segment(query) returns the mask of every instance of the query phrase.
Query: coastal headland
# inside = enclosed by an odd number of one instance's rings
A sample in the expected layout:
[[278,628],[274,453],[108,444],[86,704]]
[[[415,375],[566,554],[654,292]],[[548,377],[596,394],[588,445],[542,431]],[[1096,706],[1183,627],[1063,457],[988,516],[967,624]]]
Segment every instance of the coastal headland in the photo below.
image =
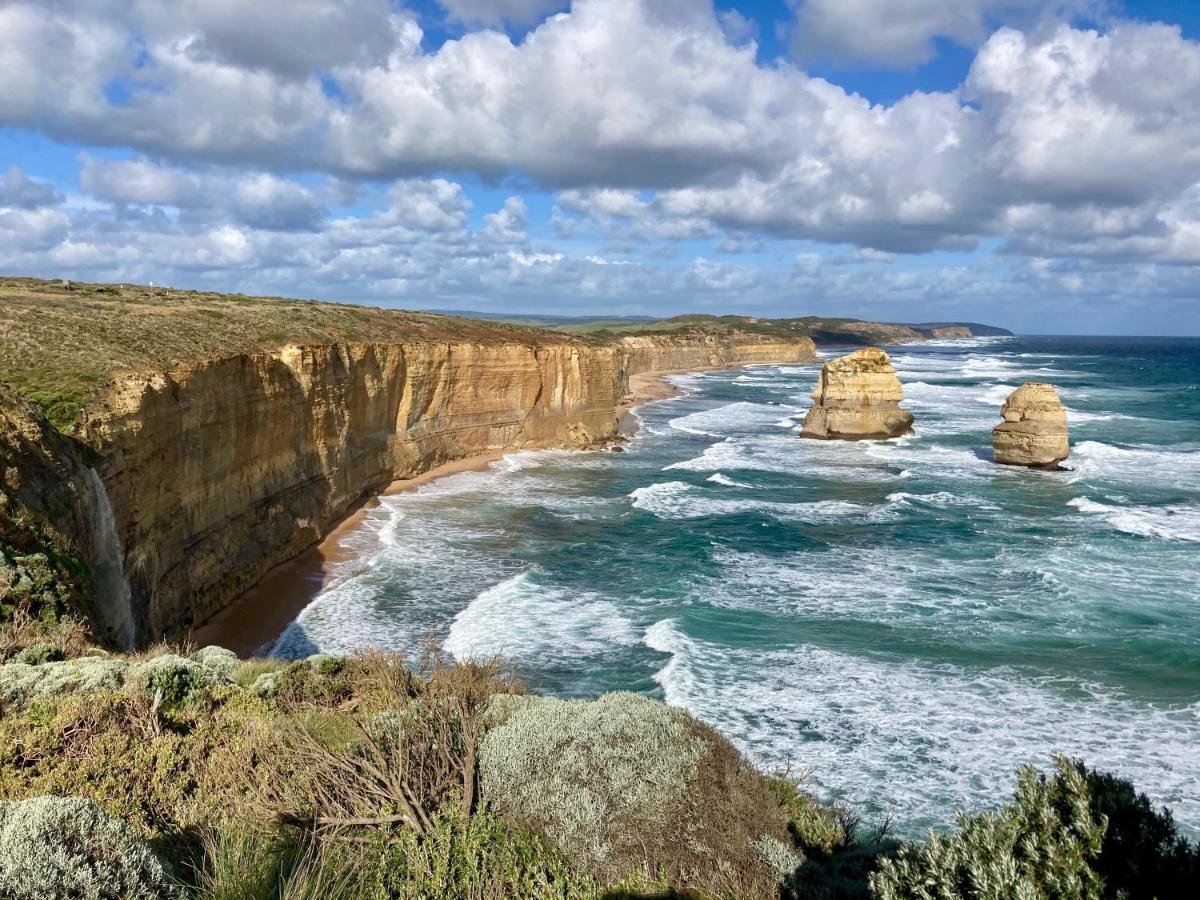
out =
[[271,608],[264,576],[296,578],[279,567],[310,551],[303,578],[314,578],[333,561],[335,530],[374,496],[464,468],[483,466],[507,450],[558,447],[584,450],[617,440],[624,411],[667,390],[657,374],[748,364],[814,362],[816,341],[849,344],[909,342],[948,334],[945,324],[927,328],[844,319],[683,316],[674,319],[561,330],[341,304],[183,291],[131,285],[92,285],[4,278],[0,283],[0,382],[5,389],[3,444],[7,504],[12,541],[20,522],[56,553],[54,601],[78,605],[110,643],[133,648],[199,628],[243,595],[242,614],[271,622],[289,611]]

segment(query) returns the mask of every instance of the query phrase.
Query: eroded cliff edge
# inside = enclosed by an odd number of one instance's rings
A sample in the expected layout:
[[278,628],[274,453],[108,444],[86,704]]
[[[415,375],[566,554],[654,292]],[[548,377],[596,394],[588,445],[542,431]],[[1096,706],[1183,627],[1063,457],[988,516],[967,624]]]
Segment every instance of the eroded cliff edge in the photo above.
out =
[[402,342],[287,347],[124,380],[84,422],[79,435],[101,455],[100,470],[126,551],[125,566],[140,643],[206,620],[275,566],[315,543],[358,502],[397,479],[414,476],[447,462],[492,451],[539,447],[590,448],[614,439],[617,431],[617,408],[632,373],[762,361],[808,361],[814,358],[811,340],[765,343],[728,339],[710,340],[599,346],[566,340],[548,345]]
[[[352,330],[370,333],[373,339],[297,341],[258,350],[273,334],[247,341],[251,349],[179,363],[113,372],[90,397],[82,394],[74,426],[55,433],[79,452],[58,455],[88,510],[63,510],[60,529],[91,570],[105,573],[91,585],[93,617],[114,643],[140,646],[205,621],[274,567],[315,543],[358,503],[394,480],[414,476],[441,464],[491,451],[538,447],[586,448],[612,440],[617,434],[618,408],[632,374],[759,362],[809,362],[816,357],[809,337],[754,334],[727,327],[679,333],[588,339],[530,329],[476,328],[462,320],[395,314],[394,327],[385,319]],[[120,312],[88,299],[84,312],[99,334],[74,336],[107,349],[125,339],[125,323],[103,324]],[[230,305],[218,311],[237,317],[244,311]],[[209,337],[199,332],[190,339],[202,345]],[[136,341],[153,341],[153,335],[138,332]],[[87,364],[91,343],[79,350]],[[149,315],[133,307],[125,316]],[[127,356],[140,347],[131,338]]]

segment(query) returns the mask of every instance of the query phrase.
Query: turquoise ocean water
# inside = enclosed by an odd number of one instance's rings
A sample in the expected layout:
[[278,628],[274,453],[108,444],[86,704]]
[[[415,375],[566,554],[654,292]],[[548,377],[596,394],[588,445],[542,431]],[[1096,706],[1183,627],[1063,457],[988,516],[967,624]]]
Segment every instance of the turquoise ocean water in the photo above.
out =
[[[954,808],[983,808],[1006,797],[1018,763],[1045,763],[1056,748],[1131,777],[1196,836],[1200,825],[1200,339],[1036,337],[934,342],[895,349],[892,355],[917,422],[915,435],[883,443],[804,442],[796,436],[819,366],[765,366],[674,378],[684,393],[637,410],[643,426],[625,453],[525,452],[506,457],[486,473],[464,473],[382,501],[348,540],[359,552],[278,641],[276,653],[291,656],[376,645],[413,651],[432,636],[457,657],[505,655],[534,689],[584,697],[615,689],[646,692],[687,708],[722,731],[763,765],[809,770],[815,791],[893,813],[902,834],[948,822]],[[990,460],[990,432],[1006,395],[1025,379],[1056,383],[1071,412],[1072,471],[1056,473],[997,467]]]

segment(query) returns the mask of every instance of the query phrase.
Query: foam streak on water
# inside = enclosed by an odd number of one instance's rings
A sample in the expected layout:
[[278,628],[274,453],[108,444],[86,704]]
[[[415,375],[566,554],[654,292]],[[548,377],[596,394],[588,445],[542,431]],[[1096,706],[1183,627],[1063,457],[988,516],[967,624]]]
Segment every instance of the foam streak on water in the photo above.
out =
[[[583,697],[618,688],[656,694],[710,721],[761,762],[811,769],[816,790],[894,813],[902,834],[949,822],[953,809],[989,806],[1008,796],[1016,766],[1060,749],[1133,778],[1158,803],[1170,804],[1186,831],[1200,835],[1200,470],[1200,342],[1034,338],[933,342],[896,349],[893,355],[918,426],[915,435],[882,443],[802,441],[796,435],[818,367],[769,366],[680,377],[683,394],[639,408],[640,432],[624,453],[515,453],[484,472],[457,475],[383,501],[354,536],[356,555],[280,639],[276,652],[292,656],[381,644],[414,653],[431,637],[459,659],[504,655],[535,689]],[[1069,407],[1073,445],[1069,472],[1029,471],[992,464],[989,432],[1007,395],[1024,380],[1053,381]]]

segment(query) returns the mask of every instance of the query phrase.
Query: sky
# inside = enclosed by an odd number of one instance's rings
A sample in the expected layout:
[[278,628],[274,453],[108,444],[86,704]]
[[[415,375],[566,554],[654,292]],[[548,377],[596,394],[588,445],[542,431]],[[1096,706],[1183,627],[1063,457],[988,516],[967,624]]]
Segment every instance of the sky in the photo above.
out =
[[771,316],[848,315],[892,321],[981,321],[1028,333],[1199,335],[1200,331],[1200,2],[1186,0],[206,0],[0,0],[0,273],[331,299],[407,308],[585,315],[728,313]]

